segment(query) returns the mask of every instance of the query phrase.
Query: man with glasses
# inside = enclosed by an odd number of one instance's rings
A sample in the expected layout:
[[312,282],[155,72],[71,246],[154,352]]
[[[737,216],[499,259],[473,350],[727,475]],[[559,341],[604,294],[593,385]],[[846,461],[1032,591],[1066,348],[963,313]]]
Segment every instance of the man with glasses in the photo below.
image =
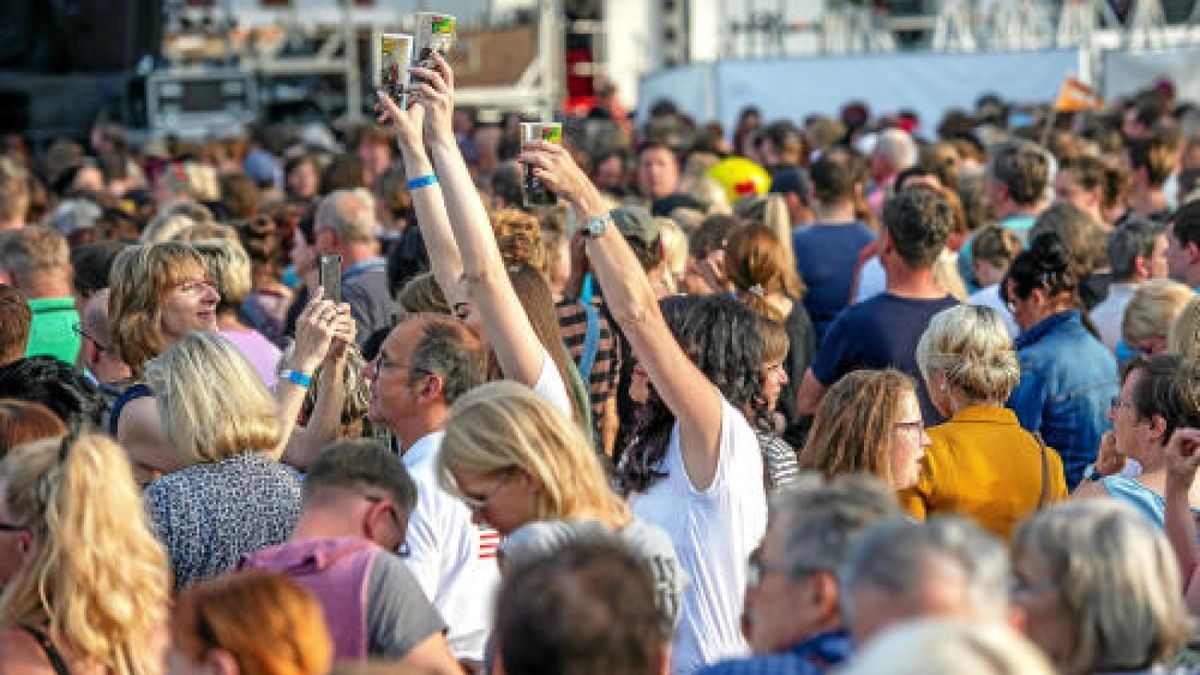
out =
[[445,624],[401,559],[389,553],[402,547],[409,515],[416,503],[416,487],[401,463],[382,443],[368,439],[337,442],[322,450],[310,467],[303,488],[302,511],[291,538],[283,544],[262,549],[244,557],[238,568],[261,569],[284,574],[311,590],[321,604],[333,640],[336,660],[378,659],[402,665],[420,672],[451,673],[459,670],[443,635]]
[[365,374],[371,381],[369,419],[394,433],[404,463],[417,486],[417,506],[410,518],[407,541],[409,553],[406,562],[422,588],[450,625],[448,639],[454,655],[464,661],[482,663],[491,624],[492,597],[500,581],[496,557],[500,536],[495,530],[474,526],[469,508],[439,487],[436,470],[437,455],[450,408],[458,396],[482,384],[486,380],[485,353],[477,338],[458,320],[435,314],[414,314],[392,330]]
[[745,603],[744,628],[755,657],[718,663],[701,672],[705,675],[737,675],[755,673],[785,673],[800,675],[823,673],[847,658],[852,646],[840,609],[842,589],[839,579],[840,570],[861,533],[874,525],[901,515],[893,494],[879,481],[864,475],[840,475],[827,482],[815,474],[808,474],[778,495],[772,503],[768,528],[761,545],[751,557]]
[[109,330],[108,315],[109,290],[104,288],[91,295],[84,306],[80,324],[74,328],[81,339],[79,363],[87,377],[97,385],[105,399],[105,407],[102,415],[106,417],[113,403],[124,388],[120,385],[130,380],[131,372],[129,367],[120,356],[112,341]]

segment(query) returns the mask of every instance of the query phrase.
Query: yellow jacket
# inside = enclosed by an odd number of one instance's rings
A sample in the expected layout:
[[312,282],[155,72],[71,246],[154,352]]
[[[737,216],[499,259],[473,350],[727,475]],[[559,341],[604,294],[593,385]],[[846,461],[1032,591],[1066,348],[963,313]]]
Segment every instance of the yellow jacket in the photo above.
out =
[[[1037,509],[1043,486],[1041,451],[1037,439],[1019,425],[1016,415],[1010,409],[999,407],[969,407],[961,410],[945,423],[927,430],[931,441],[924,460],[920,479],[915,487],[899,493],[901,505],[918,519],[941,513],[956,513],[971,517],[982,526],[1004,540],[1008,540],[1014,527]],[[1061,459],[1056,451],[1048,447],[1045,466],[1050,470],[1047,485],[1048,503],[1066,498],[1068,494]]]

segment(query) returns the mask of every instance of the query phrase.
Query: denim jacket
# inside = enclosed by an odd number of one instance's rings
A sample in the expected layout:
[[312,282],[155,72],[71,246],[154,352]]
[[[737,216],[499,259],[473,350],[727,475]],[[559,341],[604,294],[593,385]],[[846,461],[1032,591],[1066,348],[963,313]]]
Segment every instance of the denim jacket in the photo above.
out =
[[1009,398],[1008,406],[1014,410],[1022,426],[1032,432],[1040,431],[1047,445],[1057,450],[1063,461],[1065,478],[1071,490],[1079,483],[1084,467],[1095,459],[1101,436],[1111,426],[1106,414],[1119,389],[1116,361],[1111,352],[1084,328],[1079,310],[1070,310],[1050,316],[1018,336],[1016,342],[1021,370],[1021,381]]

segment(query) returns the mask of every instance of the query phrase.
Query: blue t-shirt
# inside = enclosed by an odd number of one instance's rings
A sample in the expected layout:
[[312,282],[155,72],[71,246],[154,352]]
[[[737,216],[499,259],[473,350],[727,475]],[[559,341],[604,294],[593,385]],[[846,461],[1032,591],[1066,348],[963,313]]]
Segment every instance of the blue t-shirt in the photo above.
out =
[[944,420],[929,400],[916,360],[914,348],[933,315],[942,310],[959,304],[958,300],[948,295],[939,299],[918,299],[901,297],[885,292],[844,310],[830,326],[811,365],[814,376],[827,388],[848,372],[859,369],[881,369],[891,367],[906,373],[916,379],[923,418],[928,426]]
[[876,233],[861,222],[837,224],[812,224],[796,230],[793,235],[793,245],[798,273],[807,288],[803,301],[804,306],[814,326],[818,342],[839,312],[847,306],[859,256],[863,248],[875,239]]

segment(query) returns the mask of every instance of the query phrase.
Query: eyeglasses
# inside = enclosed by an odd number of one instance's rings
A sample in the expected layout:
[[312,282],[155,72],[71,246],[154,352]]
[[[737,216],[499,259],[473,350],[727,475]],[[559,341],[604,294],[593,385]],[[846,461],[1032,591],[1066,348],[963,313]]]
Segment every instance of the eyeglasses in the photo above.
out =
[[915,420],[913,421],[899,422],[895,424],[896,428],[909,433],[919,434],[924,432],[925,426],[923,420]]
[[72,327],[73,332],[83,338],[92,342],[102,351],[108,352],[112,350],[111,346],[99,340],[91,334],[83,329],[80,324],[74,324]]
[[466,321],[470,313],[470,304],[466,302],[458,302],[453,306],[452,313],[459,321]]
[[388,359],[382,349],[370,363],[372,369],[377,376],[385,370],[398,370],[410,372],[413,378],[432,374],[430,371],[404,364],[402,361]]
[[747,587],[751,588],[760,585],[767,575],[774,573],[787,575],[792,580],[797,581],[827,570],[817,567],[789,567],[769,564],[763,560],[757,552],[749,558],[747,569]]
[[28,530],[27,526],[9,523],[0,522],[0,532],[23,532]]
[[194,295],[200,294],[207,290],[211,290],[217,293],[217,288],[214,282],[209,279],[200,279],[198,280],[188,280],[180,282],[174,285],[174,288],[182,291],[187,294]]
[[505,473],[497,479],[495,483],[479,497],[474,497],[464,494],[461,496],[461,500],[471,512],[478,512],[483,510],[487,507],[490,500],[499,489],[508,481],[511,476],[511,471]]

